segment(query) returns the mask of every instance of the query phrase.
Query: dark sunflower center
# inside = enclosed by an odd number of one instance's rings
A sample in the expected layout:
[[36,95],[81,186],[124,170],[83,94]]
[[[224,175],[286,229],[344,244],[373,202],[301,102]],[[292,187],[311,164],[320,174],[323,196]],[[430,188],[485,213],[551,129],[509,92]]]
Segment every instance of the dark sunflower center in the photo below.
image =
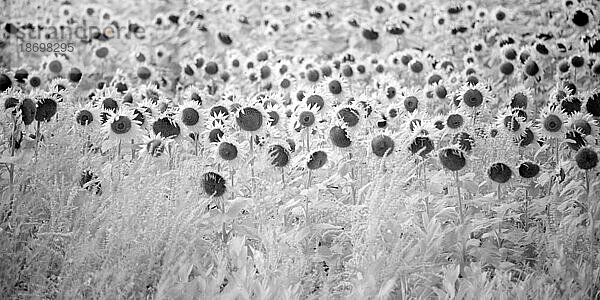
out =
[[222,159],[230,161],[230,160],[234,160],[237,156],[238,155],[238,151],[236,146],[232,144],[227,142],[224,142],[219,145],[219,154]]
[[558,132],[561,128],[562,126],[562,122],[560,118],[556,115],[548,115],[544,121],[543,125],[545,130],[546,130],[550,132]]
[[189,126],[193,126],[199,123],[199,114],[197,110],[189,107],[182,110],[182,121],[185,125]]
[[311,126],[314,124],[315,118],[313,113],[309,111],[305,111],[301,113],[299,117],[299,121],[302,126],[307,127]]
[[131,120],[128,118],[124,116],[119,116],[118,118],[114,120],[111,124],[111,128],[114,133],[119,134],[124,134],[128,132],[131,128]]
[[465,92],[463,96],[463,100],[466,105],[470,107],[476,107],[482,104],[483,102],[483,97],[482,93],[478,90],[474,89],[470,89]]
[[237,117],[236,122],[240,128],[246,131],[255,131],[261,128],[263,120],[262,114],[256,108],[248,107],[243,109],[239,114],[238,119]]
[[462,116],[458,114],[453,114],[448,116],[447,123],[448,127],[455,129],[459,128],[463,123],[464,121]]

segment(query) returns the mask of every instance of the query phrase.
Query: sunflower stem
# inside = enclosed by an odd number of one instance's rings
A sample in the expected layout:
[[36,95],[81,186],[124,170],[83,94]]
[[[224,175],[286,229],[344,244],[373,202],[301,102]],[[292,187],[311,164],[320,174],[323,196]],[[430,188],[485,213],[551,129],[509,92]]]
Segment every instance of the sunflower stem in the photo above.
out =
[[220,196],[221,200],[222,219],[222,238],[223,244],[226,244],[227,242],[226,222],[226,217],[225,202],[225,198]]
[[[6,214],[3,218],[2,223],[6,222],[10,216],[11,216],[14,204],[14,175],[15,165],[11,162],[10,164],[6,164],[9,172],[9,196],[10,202],[9,207]],[[10,149],[11,157],[13,157],[15,153],[14,135],[16,131],[17,126],[16,121],[13,116],[13,124],[10,136]]]
[[252,133],[250,136],[250,158],[251,176],[251,189],[253,193],[254,191],[255,184],[254,181],[254,139]]
[[[308,195],[306,201],[305,205],[306,225],[310,224],[309,223],[309,198]],[[306,187],[307,191],[307,193],[310,189],[312,173],[312,170],[310,169],[309,168],[308,173]]]
[[35,142],[35,148],[34,161],[37,162],[38,157],[38,153],[40,132],[41,126],[40,121],[37,121],[36,127]]
[[427,182],[426,165],[424,159],[422,164],[423,166],[423,184],[425,196],[424,202],[425,200],[426,212],[429,220],[430,217],[431,219],[430,212],[429,202],[428,200],[429,196],[427,193]]
[[454,175],[457,189],[458,201],[459,211],[460,223],[463,224],[464,220],[463,206],[462,204],[461,195],[460,184],[459,180],[458,171],[454,171]]
[[310,152],[310,133],[308,127],[306,130],[306,139],[307,151]]
[[136,160],[135,159],[135,154],[134,139],[132,139],[131,142],[131,153],[132,161]]
[[[594,217],[593,208],[593,204],[590,198],[589,172],[586,168],[585,172],[586,190],[586,198],[588,206],[589,221],[590,225],[589,232],[589,240],[590,246],[589,251],[591,266],[590,266],[593,273],[595,262],[595,232]],[[592,276],[588,278],[594,278]]]
[[195,132],[194,135],[195,152],[195,156],[198,156],[198,133]]
[[[352,197],[353,205],[356,205],[356,193],[355,174],[353,165],[351,165],[350,173],[352,182],[351,181]],[[349,153],[349,162],[351,162],[352,158],[352,153]]]
[[560,144],[558,137],[556,140],[556,146],[555,144],[556,150],[555,157],[557,170],[560,172],[559,154],[559,142]]
[[121,148],[121,139],[119,139],[117,147],[117,154],[116,152],[117,156],[117,160],[120,160]]
[[510,103],[510,76],[506,75],[506,83],[507,103],[511,104]]
[[282,190],[286,189],[285,188],[285,171],[283,167],[281,167],[281,174],[282,186]]
[[499,204],[501,201],[501,184],[498,184],[497,191],[497,197]]
[[524,224],[525,232],[528,232],[528,217],[529,219],[528,212],[528,191],[526,187],[525,192],[525,205],[524,209],[525,217]]

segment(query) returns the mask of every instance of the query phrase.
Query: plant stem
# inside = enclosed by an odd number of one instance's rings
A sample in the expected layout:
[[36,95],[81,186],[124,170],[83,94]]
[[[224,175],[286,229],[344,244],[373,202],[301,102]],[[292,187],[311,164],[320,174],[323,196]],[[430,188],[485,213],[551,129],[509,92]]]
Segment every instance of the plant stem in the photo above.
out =
[[223,197],[219,197],[221,198],[221,202],[222,218],[223,218],[222,223],[222,238],[223,244],[226,244],[227,242],[226,222],[225,218],[226,218],[225,202],[225,198]]
[[35,140],[35,157],[34,161],[37,162],[38,154],[39,141],[40,133],[40,128],[41,126],[40,121],[37,121],[36,129]]
[[[312,170],[310,169],[308,170],[306,186],[307,192],[309,192],[311,184],[312,174]],[[306,223],[308,226],[309,222],[309,198],[308,195],[306,201],[305,205]]]
[[306,130],[306,139],[307,151],[310,152],[310,131],[308,127]]
[[[595,267],[595,249],[594,251],[595,245],[595,228],[594,221],[593,204],[590,198],[589,174],[589,170],[585,170],[586,192],[586,198],[588,206],[588,212],[590,220],[589,237],[590,247],[589,251],[591,266],[590,266],[592,273],[589,278],[593,278],[593,271]],[[593,286],[593,281],[592,284]]]
[[524,210],[525,214],[524,227],[526,232],[528,232],[528,197],[528,192],[526,188],[525,190],[525,208]]
[[195,156],[198,156],[198,133],[195,132],[194,134],[195,148]]
[[252,192],[254,192],[254,186],[255,188],[254,179],[254,137],[251,133],[250,138],[250,158],[251,176],[251,182]]
[[463,207],[461,197],[460,184],[459,180],[458,171],[454,171],[454,175],[457,188],[458,200],[459,212],[460,222],[461,224],[464,222],[464,218]]

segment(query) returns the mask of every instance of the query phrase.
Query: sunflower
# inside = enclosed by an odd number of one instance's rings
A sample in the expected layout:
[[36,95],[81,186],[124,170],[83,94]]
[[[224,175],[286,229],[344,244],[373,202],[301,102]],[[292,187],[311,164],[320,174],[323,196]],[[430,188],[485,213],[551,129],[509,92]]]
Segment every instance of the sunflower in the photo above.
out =
[[587,113],[578,112],[571,115],[568,119],[567,125],[570,130],[577,131],[585,137],[591,139],[590,142],[598,138],[599,130],[598,122],[594,119],[592,115]]
[[514,173],[512,169],[509,165],[504,162],[499,161],[490,165],[487,170],[487,174],[490,179],[495,182],[501,184],[507,183],[510,180]]
[[208,98],[204,91],[203,91],[197,86],[193,84],[186,87],[181,94],[183,102],[184,101],[191,101],[195,102],[198,106],[203,106],[205,100]]
[[349,133],[346,124],[339,120],[335,120],[337,121],[332,122],[332,126],[328,130],[328,137],[330,142],[335,146],[334,149],[340,151],[352,153],[357,145],[354,141],[356,140]]
[[402,114],[412,113],[421,110],[421,106],[423,106],[423,100],[425,99],[423,90],[419,88],[402,88],[398,100],[402,101],[402,104],[404,108],[402,111]]
[[513,140],[518,146],[524,149],[530,149],[534,150],[534,152],[540,148],[540,144],[538,143],[539,139],[537,130],[533,127],[531,122],[526,122],[522,125],[523,129],[521,132],[520,136],[514,137]]
[[57,96],[52,93],[44,92],[35,97],[37,100],[37,105],[35,117],[35,120],[39,122],[48,122],[56,115],[58,108],[58,100]]
[[109,63],[112,59],[116,52],[117,53],[115,49],[107,44],[108,43],[104,43],[99,46],[93,49],[92,62],[95,65],[103,66],[105,64]]
[[340,121],[344,124],[347,129],[349,133],[355,136],[361,132],[362,128],[362,120],[365,118],[361,114],[361,108],[357,106],[357,102],[352,104],[348,104],[340,106],[336,108],[335,113],[336,119]]
[[27,81],[28,86],[32,89],[39,89],[42,87],[45,80],[44,76],[38,71],[31,71],[29,75]]
[[324,123],[320,122],[323,120],[321,115],[319,114],[316,106],[309,106],[305,104],[299,104],[294,111],[289,124],[289,132],[292,133],[296,132],[297,133],[302,134],[307,131],[310,133],[315,129],[313,128],[321,129]]
[[343,76],[338,72],[337,72],[331,76],[323,78],[320,83],[319,90],[324,91],[325,95],[326,95],[334,99],[336,103],[340,103],[345,100],[349,92],[349,84],[347,78]]
[[305,97],[303,101],[302,100],[303,104],[309,108],[314,108],[319,114],[324,115],[328,115],[331,111],[332,99],[325,96],[324,92],[317,90],[310,91],[307,93],[305,93]]
[[220,140],[211,144],[212,152],[215,159],[218,163],[227,165],[233,170],[237,169],[241,169],[245,161],[247,154],[244,149],[248,149],[248,141],[244,141],[241,143],[236,142],[232,136],[228,135],[224,135]]
[[257,135],[262,136],[264,133],[269,121],[270,117],[265,111],[263,107],[260,103],[256,102],[253,104],[249,101],[244,101],[247,103],[240,103],[241,107],[234,112],[235,116],[235,123],[239,129],[252,135]]
[[282,74],[284,75],[277,76],[277,80],[275,82],[274,80],[275,87],[276,89],[283,98],[290,99],[290,103],[291,101],[291,92],[293,89],[293,87],[297,85],[296,80],[294,77],[289,74]]
[[116,87],[115,88],[119,94],[125,94],[129,92],[129,89],[132,84],[130,80],[129,81],[129,76],[122,70],[121,69],[117,69],[114,76],[111,80],[110,82],[110,86]]
[[148,84],[140,86],[139,91],[142,97],[142,99],[147,99],[153,103],[156,104],[158,103],[160,99],[164,97],[163,93],[156,84],[152,83],[148,83]]
[[59,100],[59,102],[61,102],[65,99],[67,99],[71,100],[71,96],[73,95],[74,89],[71,84],[67,79],[61,78],[55,78],[49,83],[48,84],[48,90],[51,92],[56,94]]
[[269,131],[276,135],[280,136],[285,134],[288,124],[288,118],[286,118],[284,109],[279,103],[275,102],[268,102],[263,104],[266,112],[269,117],[267,123],[269,126]]
[[88,103],[84,105],[79,107],[76,111],[73,119],[77,127],[84,128],[90,132],[94,132],[100,125],[100,118],[98,109]]
[[69,66],[68,62],[65,58],[60,55],[55,54],[51,54],[43,57],[41,64],[44,71],[45,71],[49,78],[51,78],[59,76],[64,77],[64,75],[67,71]]
[[135,43],[133,47],[129,52],[130,61],[134,62],[136,64],[142,64],[146,63],[149,58],[150,57],[148,53],[149,53],[148,49],[147,49],[139,43]]
[[540,136],[547,139],[552,138],[559,139],[563,139],[567,128],[566,124],[567,120],[567,117],[561,109],[557,107],[551,108],[547,106],[542,111],[539,124],[537,126],[538,132]]
[[493,99],[489,90],[482,83],[478,83],[475,85],[473,85],[466,83],[461,88],[458,94],[459,96],[458,100],[460,101],[459,107],[464,108],[472,114],[481,109],[485,107],[488,103],[492,101]]
[[180,141],[188,137],[186,127],[177,120],[167,114],[169,113],[161,113],[157,118],[153,120],[151,127],[152,131],[155,135],[160,134],[164,137],[172,139],[176,141]]
[[453,108],[445,115],[445,119],[443,121],[443,127],[446,132],[451,134],[462,131],[467,127],[468,118],[463,109],[459,108]]
[[533,97],[531,89],[527,88],[522,85],[520,85],[511,90],[508,104],[511,108],[516,109],[522,109],[528,112],[532,112],[534,108],[533,101]]
[[199,71],[195,64],[194,60],[190,58],[186,59],[183,59],[179,64],[181,70],[179,76],[180,74],[180,81],[184,84],[192,84],[195,82],[197,74],[199,73]]
[[476,11],[475,12],[475,18],[478,20],[482,21],[487,20],[489,12],[488,12],[487,8],[483,7],[477,7]]
[[268,150],[264,154],[261,161],[267,161],[271,166],[276,167],[283,168],[289,165],[291,158],[291,149],[289,144],[285,141],[275,140],[267,148]]
[[491,22],[500,23],[505,23],[505,24],[510,20],[512,19],[512,14],[510,10],[502,6],[497,6],[492,10],[491,10],[488,17]]
[[510,134],[514,137],[520,137],[522,134],[525,128],[524,126],[525,118],[519,115],[517,111],[509,108],[505,108],[500,110],[497,115],[496,122],[497,123],[496,128],[502,128],[503,132],[506,132]]
[[160,133],[158,134],[144,135],[142,138],[142,147],[139,153],[140,157],[147,158],[151,158],[153,159],[166,157],[162,155],[165,154],[170,150],[169,144],[174,141],[171,139],[162,137]]
[[454,144],[453,146],[445,147],[439,150],[438,151],[438,157],[440,162],[444,168],[450,171],[458,171],[462,169],[466,166],[468,161],[467,156],[464,151]]
[[522,66],[522,73],[525,77],[525,84],[533,85],[539,82],[543,77],[544,79],[545,69],[540,62],[544,61],[536,56],[538,55],[530,55],[525,61]]
[[200,132],[204,130],[205,118],[205,111],[201,109],[197,103],[193,101],[184,101],[177,111],[176,117],[175,118],[182,124],[191,132]]
[[22,92],[16,89],[12,88],[8,88],[8,89],[1,93],[0,94],[0,105],[2,106],[3,112],[7,115],[11,115],[16,116],[19,107],[24,96]]
[[150,82],[154,75],[156,75],[156,70],[150,64],[146,63],[141,63],[136,66],[135,73],[137,77],[142,83],[146,82]]
[[370,148],[370,152],[377,157],[382,158],[386,158],[392,156],[396,151],[400,149],[398,142],[398,134],[390,131],[386,129],[386,130],[373,134],[370,139],[369,144]]
[[142,132],[139,126],[139,122],[133,119],[136,117],[131,109],[120,108],[116,112],[108,111],[108,119],[102,126],[103,133],[107,136],[107,140],[102,143],[102,151],[104,152],[117,146],[122,144],[125,145],[130,143],[133,141],[140,141],[142,136]]
[[[225,135],[230,135],[231,127],[221,122],[212,122],[207,120],[206,126],[206,130],[198,135],[199,141],[204,141],[210,143],[214,143],[219,141]],[[191,138],[194,139],[193,135]],[[209,119],[210,120],[210,116]]]

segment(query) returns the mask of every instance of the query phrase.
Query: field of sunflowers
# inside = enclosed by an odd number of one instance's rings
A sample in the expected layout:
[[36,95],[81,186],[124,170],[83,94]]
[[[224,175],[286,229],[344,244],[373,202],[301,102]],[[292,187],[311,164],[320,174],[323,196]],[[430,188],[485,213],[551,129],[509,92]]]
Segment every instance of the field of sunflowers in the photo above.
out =
[[60,0],[1,0],[0,11],[0,299],[600,299],[600,2],[595,0],[474,0],[463,1],[351,0],[345,1],[293,0],[238,1],[234,0]]

